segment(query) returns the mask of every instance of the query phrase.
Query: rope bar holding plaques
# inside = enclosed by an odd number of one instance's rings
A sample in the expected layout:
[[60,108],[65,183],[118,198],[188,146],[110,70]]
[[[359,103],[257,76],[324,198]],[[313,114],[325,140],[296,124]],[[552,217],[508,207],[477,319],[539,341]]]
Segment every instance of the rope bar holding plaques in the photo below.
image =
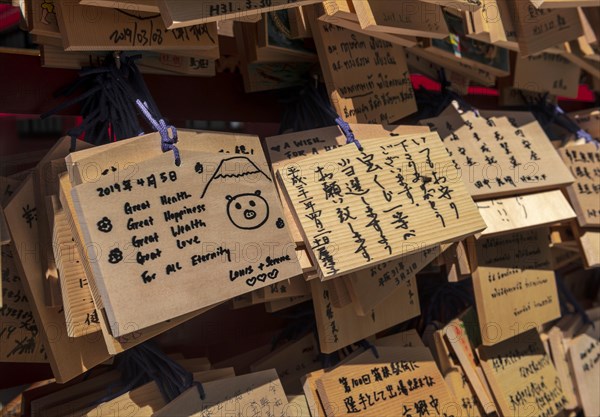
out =
[[150,343],[145,343],[127,350],[118,356],[117,368],[121,373],[120,381],[108,387],[108,394],[93,403],[97,405],[110,401],[134,389],[150,382],[155,382],[164,400],[170,402],[191,387],[196,386],[201,399],[205,399],[205,393],[201,383],[194,381],[193,374],[167,356],[160,350]]
[[59,105],[50,111],[41,115],[42,120],[75,104],[82,103],[81,113],[83,117],[83,123],[67,132],[72,140],[71,151],[75,149],[77,138],[84,136],[85,140],[96,145],[112,142],[144,134],[144,130],[140,126],[136,109],[142,114],[147,122],[161,137],[161,148],[163,152],[173,151],[176,165],[181,163],[180,152],[175,145],[178,140],[176,128],[165,121],[152,97],[136,64],[141,55],[129,55],[116,53],[107,55],[104,66],[96,68],[84,68],[75,82],[56,93],[55,96],[70,96],[79,90],[85,90],[82,94]]

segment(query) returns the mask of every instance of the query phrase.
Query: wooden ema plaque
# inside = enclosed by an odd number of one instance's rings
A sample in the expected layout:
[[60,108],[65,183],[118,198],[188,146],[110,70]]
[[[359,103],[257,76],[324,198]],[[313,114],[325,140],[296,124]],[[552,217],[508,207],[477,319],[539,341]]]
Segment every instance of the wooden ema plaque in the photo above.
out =
[[[141,329],[220,302],[253,290],[302,274],[295,252],[295,245],[290,239],[272,180],[250,157],[188,152],[182,154],[182,164],[177,168],[170,153],[139,163],[131,176],[107,175],[95,183],[82,184],[73,188],[72,194],[86,244],[95,244],[96,250],[91,265],[109,320],[113,336],[129,333],[123,325],[133,322]],[[153,305],[150,311],[142,305]]]
[[9,247],[5,245],[2,249],[2,278],[1,292],[2,304],[0,310],[0,362],[36,362],[47,363],[48,359],[45,348],[41,341],[41,336],[38,330],[29,300],[25,292],[21,278],[14,263],[13,256]]
[[515,24],[520,55],[524,57],[538,53],[565,42],[576,39],[583,34],[582,26],[576,8],[564,9],[537,9],[530,1],[512,0],[508,0],[508,4]]
[[320,0],[235,0],[224,3],[214,0],[201,0],[191,2],[187,0],[157,0],[162,18],[169,29],[186,27],[191,25],[233,19],[239,20],[245,17],[254,16],[273,11],[292,8],[316,3]]
[[349,123],[389,124],[415,112],[417,108],[403,48],[390,42],[352,31],[330,23],[317,20],[314,15],[311,22],[314,39],[330,99],[338,114]]
[[62,309],[45,306],[44,276],[40,262],[39,239],[37,216],[37,208],[35,204],[33,177],[29,175],[24,181],[5,208],[5,212],[12,238],[12,252],[23,287],[31,308],[40,337],[57,382],[63,383],[107,360],[110,356],[104,343],[100,343],[96,336],[73,338],[68,337],[65,314]]
[[402,35],[438,38],[444,38],[448,36],[449,29],[443,15],[443,10],[440,3],[431,4],[416,0],[352,0],[352,4],[355,10],[362,29]]
[[478,199],[520,194],[531,191],[539,191],[561,187],[573,183],[573,178],[551,143],[537,122],[524,123],[515,117],[478,117],[471,112],[467,112],[461,115],[455,112],[441,117],[420,121],[439,133],[455,167],[473,198]]
[[557,223],[569,221],[577,216],[561,190],[550,191],[482,201],[476,203],[480,213],[488,227],[480,235],[489,236],[517,231]]
[[294,210],[296,218],[301,225],[305,243],[321,278],[328,279],[407,255],[416,251],[414,243],[420,251],[446,241],[457,240],[484,229],[485,225],[461,180],[457,180],[450,161],[437,134],[429,133],[421,136],[374,139],[364,143],[362,151],[355,146],[346,146],[315,157],[305,158],[278,171],[278,178]]
[[58,22],[65,50],[70,51],[113,50],[207,50],[218,49],[218,36],[216,23],[192,25],[170,31],[165,25],[160,15],[153,13],[131,10],[127,11],[102,7],[83,6],[73,0],[54,0],[57,11]]
[[571,340],[568,347],[568,351],[569,359],[576,386],[579,401],[583,409],[586,416],[600,415],[600,397],[598,394],[600,390],[600,331],[598,328],[600,321],[596,320],[594,323],[595,327],[588,326],[586,331]]
[[554,273],[551,262],[549,231],[546,227],[533,230],[501,235],[494,237],[480,239],[476,244],[476,258],[471,262],[476,265],[473,275],[473,285],[483,345],[492,345],[511,338],[533,327],[538,326],[560,317],[560,306]]
[[275,370],[272,369],[209,382],[202,384],[206,399],[201,399],[197,388],[193,387],[186,391],[159,411],[155,412],[151,417],[189,417],[224,416],[228,414],[246,416],[253,416],[270,415],[274,417],[279,416],[293,415],[297,406],[290,406],[280,381]]
[[339,417],[356,415],[377,417],[386,416],[410,415],[415,416],[424,415],[441,416],[460,415],[460,406],[450,392],[429,350],[423,347],[408,348],[404,347],[377,347],[377,356],[370,348],[352,360],[352,364],[342,365],[326,373],[316,381],[317,390],[327,417]]
[[492,346],[487,347],[483,346],[478,349],[478,354],[484,371],[502,415],[511,416],[531,415],[552,417],[563,415],[565,400],[557,373],[536,329],[532,329],[527,332]]
[[[289,164],[295,163],[298,159],[319,154],[346,145],[347,139],[338,126],[331,126],[322,128],[290,133],[266,138],[266,144],[272,171],[275,172]],[[395,136],[430,132],[426,126],[410,126],[355,124],[351,124],[350,127],[357,138],[362,141],[386,136],[395,137]],[[282,203],[288,225],[297,244],[303,244],[301,233],[286,200],[282,197]]]
[[321,351],[325,353],[332,353],[338,350],[419,315],[420,311],[416,281],[414,276],[400,285],[392,294],[364,315],[358,315],[353,304],[349,303],[342,307],[334,306],[333,294],[329,286],[330,282],[324,283],[316,279],[310,282]]
[[581,227],[600,227],[600,152],[594,143],[581,145],[569,146],[559,149],[560,154],[564,162],[569,168],[572,174],[575,178],[575,183],[567,188],[569,198],[577,214],[577,218],[578,222]]

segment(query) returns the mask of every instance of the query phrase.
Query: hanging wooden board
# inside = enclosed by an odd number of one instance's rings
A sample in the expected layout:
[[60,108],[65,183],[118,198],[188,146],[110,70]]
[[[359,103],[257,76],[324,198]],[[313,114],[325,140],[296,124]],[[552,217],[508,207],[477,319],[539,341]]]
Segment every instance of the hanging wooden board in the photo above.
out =
[[79,337],[100,331],[99,315],[92,298],[84,268],[65,213],[60,204],[57,196],[52,196],[52,206],[54,215],[53,222],[53,243],[52,247],[60,279],[60,286],[62,297],[62,305],[65,315],[67,326],[67,333],[69,337]]
[[286,394],[297,394],[302,393],[301,377],[308,373],[322,368],[322,364],[318,344],[313,331],[297,340],[287,343],[251,365],[250,370],[254,372],[271,369],[276,369]]
[[[160,135],[156,132],[93,148],[72,153],[67,156],[66,160],[71,181],[74,185],[85,183],[95,183],[108,174],[116,179],[121,177],[127,179],[136,173],[138,163],[162,155]],[[181,152],[194,151],[225,154],[245,155],[255,159],[260,169],[267,170],[267,162],[258,137],[254,135],[240,134],[182,129],[178,129],[178,140],[177,147]]]
[[181,28],[198,24],[202,24],[235,18],[260,15],[267,12],[302,6],[316,3],[320,0],[271,0],[267,2],[259,0],[235,0],[225,3],[220,2],[213,0],[202,0],[191,2],[187,0],[156,0],[163,20],[168,29]]
[[[442,330],[444,336],[444,340],[439,340],[443,355],[446,348],[446,343],[454,353],[460,365],[464,372],[465,377],[472,388],[479,404],[487,415],[491,414],[496,412],[496,407],[488,383],[482,373],[480,365],[474,351],[475,348],[481,344],[481,338],[477,316],[474,308],[469,308],[458,317],[449,322]],[[445,367],[450,368],[453,364],[451,359],[441,358],[445,363]]]
[[598,328],[599,321],[595,321],[595,328],[588,325],[586,331],[577,336],[570,341],[568,349],[569,359],[575,383],[579,401],[586,416],[600,415],[600,396],[597,395],[600,390],[600,331]]
[[534,5],[529,1],[509,0],[508,4],[510,8],[516,28],[518,42],[520,55],[524,57],[538,53],[562,43],[576,39],[583,34],[581,23],[576,8],[562,9],[536,9]]
[[358,17],[355,12],[351,0],[328,0],[323,3],[323,14],[319,8],[318,12],[319,16],[318,19],[321,21],[331,23],[352,31],[387,41],[400,46],[411,47],[417,45],[417,38],[412,36],[406,36],[378,31],[366,30],[361,28]]
[[415,329],[409,330],[375,339],[377,340],[374,343],[378,346],[385,346],[408,347],[426,347],[418,333]]
[[595,0],[530,0],[533,5],[538,9],[559,8],[565,8],[588,7],[597,7],[599,3]]
[[458,415],[460,408],[455,402],[428,349],[423,347],[408,348],[388,347],[377,347],[377,358],[371,350],[367,350],[356,358],[356,363],[340,366],[326,373],[316,381],[317,390],[323,403],[327,417],[360,415],[361,416],[380,416],[397,415],[401,409],[405,413],[439,415]]
[[578,400],[575,391],[574,379],[567,360],[568,345],[571,338],[563,334],[563,329],[569,317],[565,316],[554,326],[548,332],[548,342],[550,349],[553,362],[558,374],[566,401],[565,409],[572,410],[578,407]]
[[564,162],[569,168],[572,174],[575,178],[575,183],[567,188],[569,198],[577,214],[577,218],[578,222],[581,227],[600,227],[600,151],[594,143],[577,145],[560,148],[559,152]]
[[563,193],[559,190],[543,192],[496,199],[479,201],[476,203],[480,213],[488,227],[480,234],[487,237],[512,231],[517,231],[563,222],[574,219],[576,215]]
[[[20,181],[6,177],[0,176],[0,245],[6,245],[10,243],[10,236],[7,224],[4,215],[2,207],[6,204],[11,197],[14,191],[19,187]],[[0,302],[0,308],[2,305]]]
[[1,279],[2,283],[0,296],[2,300],[0,311],[0,362],[48,363],[48,359],[46,350],[42,342],[42,338],[33,313],[31,304],[23,286],[23,280],[15,265],[12,253],[8,246],[3,246],[1,255],[2,273]]
[[37,35],[49,37],[56,39],[61,40],[61,35],[57,21],[56,8],[54,0],[27,0],[25,4],[27,19],[27,24],[29,32],[33,35]]
[[407,49],[407,59],[410,67],[423,70],[424,75],[430,73],[433,78],[438,78],[437,68],[442,68],[456,73],[470,80],[485,86],[490,86],[495,85],[496,76],[491,73],[487,70],[483,68],[477,68],[460,61],[450,60],[432,52],[421,47],[415,47]]
[[267,302],[284,299],[292,297],[306,296],[310,294],[310,290],[302,274],[287,281],[282,281],[275,284],[271,284],[264,288],[251,292],[252,296],[253,304]]
[[270,313],[274,313],[304,302],[309,301],[311,298],[310,294],[309,296],[288,297],[290,298],[281,299],[265,303],[265,308],[266,312]]
[[146,12],[159,13],[159,8],[155,0],[79,0],[79,4],[89,6],[100,7],[115,8],[122,9],[129,12]]
[[596,228],[588,228],[579,230],[580,237],[579,238],[581,251],[582,251],[584,261],[587,268],[596,268],[600,266],[600,229]]
[[463,179],[470,193],[475,199],[479,199],[521,194],[527,192],[558,188],[572,183],[573,178],[565,165],[557,154],[555,149],[537,122],[526,123],[524,127],[516,114],[512,118],[488,117],[477,117],[471,112],[466,112],[462,116],[457,113],[431,119],[427,119],[420,121],[438,132],[451,158],[459,177]]
[[[60,307],[62,304],[61,293],[56,265],[52,248],[52,230],[49,215],[51,211],[47,203],[47,196],[56,195],[58,191],[58,176],[67,169],[63,158],[70,153],[71,140],[67,137],[61,137],[37,164],[33,171],[33,175],[35,198],[35,204],[37,211],[37,219],[38,223],[40,259],[45,288],[47,306]],[[90,144],[83,142],[78,144],[80,149],[92,148]]]
[[530,413],[547,416],[561,416],[566,400],[563,394],[557,374],[550,358],[547,354],[536,328],[525,333],[492,346],[483,346],[478,349],[478,354],[486,377],[490,384],[501,413],[508,416]]
[[439,255],[441,251],[440,247],[433,247],[428,249],[403,257],[396,261],[386,262],[349,274],[349,276],[341,278],[345,283],[357,314],[363,316],[368,315],[371,310],[398,291],[406,291],[402,284],[409,282],[419,272],[430,263]]
[[39,259],[30,260],[32,255],[31,248],[35,248],[39,243],[38,225],[34,215],[36,210],[34,192],[33,179],[30,175],[16,192],[11,200],[4,209],[13,240],[12,244],[14,249],[13,254],[28,299],[30,303],[41,341],[44,346],[54,375],[58,382],[65,382],[107,360],[110,356],[104,343],[99,343],[97,337],[92,336],[72,339],[68,337],[64,312],[60,309],[45,306],[45,298],[42,268]]
[[394,293],[364,316],[357,315],[353,305],[349,304],[341,308],[334,308],[331,297],[331,293],[322,281],[316,280],[310,282],[321,351],[325,353],[331,353],[383,330],[410,319],[420,314],[416,278],[413,277],[400,286]]
[[600,141],[600,108],[593,108],[580,111],[572,112],[568,114],[571,118],[577,122],[579,126],[590,134],[594,138]]
[[[82,184],[73,188],[73,198],[86,243],[94,243],[98,249],[96,261],[90,264],[108,315],[113,335],[118,336],[128,333],[121,323],[136,323],[141,329],[226,300],[238,295],[302,274],[295,252],[295,245],[290,239],[272,180],[251,158],[239,156],[228,157],[218,154],[182,152],[182,164],[177,168],[171,153],[137,164],[137,171],[131,178],[115,180],[108,175],[95,183]],[[212,288],[192,298],[185,296],[199,287]],[[119,216],[106,210],[106,204],[124,210]],[[144,304],[131,303],[141,295]],[[150,311],[142,305],[154,305]],[[125,281],[121,279],[124,274],[131,279]],[[206,275],[198,282],[198,274]]]
[[554,95],[558,95],[562,97],[577,98],[579,90],[579,84],[581,72],[581,68],[559,54],[542,53],[537,55],[531,55],[527,57],[517,57],[514,71],[513,88],[540,93],[548,93]]
[[331,101],[339,115],[349,123],[389,124],[415,112],[417,109],[403,48],[386,41],[367,36],[329,23],[317,20],[314,11],[310,21],[322,71]]
[[141,11],[132,13],[118,9],[100,7],[82,6],[71,0],[54,0],[57,9],[58,23],[63,39],[63,45],[67,51],[122,50],[205,50],[218,49],[218,38],[216,23],[201,24],[173,30],[167,30],[160,15]]
[[[327,127],[269,137],[265,139],[267,150],[273,174],[279,169],[283,169],[301,158],[319,154],[346,145],[347,139],[338,126]],[[426,126],[410,126],[355,124],[351,124],[350,127],[355,135],[361,141],[388,136],[393,137],[404,135],[430,132]],[[289,203],[282,197],[282,205],[284,209],[285,218],[296,243],[300,246],[304,244],[298,225],[292,214]]]
[[450,9],[443,10],[443,17],[448,24],[449,32],[443,39],[432,39],[426,38],[422,40],[426,50],[447,59],[465,63],[477,68],[482,68],[497,76],[502,77],[510,74],[510,57],[507,49],[471,38],[466,31],[466,23],[463,14]]
[[[115,415],[116,416],[125,415],[133,417],[151,416],[154,412],[158,411],[167,405],[156,382],[150,382],[132,390],[110,401],[104,402],[81,415],[81,417],[91,417]],[[193,374],[194,382],[206,383],[222,379],[235,377],[235,373],[233,368],[223,368],[194,372]]]
[[[292,166],[278,170],[278,178],[292,204],[296,217],[301,225],[304,240],[322,279],[328,279],[407,255],[447,241],[458,240],[486,228],[462,182],[448,178],[448,169],[452,166],[437,134],[429,133],[422,136],[390,139],[374,139],[362,144],[363,150],[359,151],[356,146],[346,146],[315,157],[304,158]],[[420,242],[417,250],[413,242]]]
[[418,0],[351,0],[362,29],[385,32],[394,34],[432,38],[444,38],[448,35],[449,29],[443,16],[443,9],[439,3],[427,4]]
[[560,317],[560,306],[554,273],[551,263],[549,232],[546,227],[533,230],[480,239],[476,245],[476,258],[471,261],[475,268],[473,275],[473,285],[483,344],[487,346],[501,342],[524,332],[534,326],[538,326]]
[[274,368],[269,370],[223,379],[202,384],[206,399],[201,399],[197,388],[193,387],[186,391],[159,411],[155,412],[151,417],[190,417],[217,416],[224,411],[233,410],[234,413],[252,415],[261,414],[261,408],[267,405],[273,416],[285,416],[288,409],[287,398]]

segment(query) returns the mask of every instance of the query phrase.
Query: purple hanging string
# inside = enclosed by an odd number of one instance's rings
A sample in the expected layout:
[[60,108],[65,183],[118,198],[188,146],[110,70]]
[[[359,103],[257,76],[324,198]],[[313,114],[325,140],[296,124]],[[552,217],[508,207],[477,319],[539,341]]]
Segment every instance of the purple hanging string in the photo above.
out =
[[[164,119],[156,120],[151,114],[147,103],[137,99],[136,104],[146,119],[161,136],[161,147],[163,152],[173,151],[175,158],[175,163],[178,167],[181,164],[180,153],[176,145],[175,145],[178,141],[177,131],[175,127],[171,125],[167,125]],[[172,136],[169,135],[169,129],[171,130]]]
[[336,123],[340,128],[344,134],[346,138],[346,142],[347,144],[354,143],[357,147],[359,151],[362,151],[363,149],[358,139],[356,139],[351,129],[349,124],[340,117],[337,117],[335,120]]
[[[563,117],[568,120],[568,124],[573,126],[574,131],[578,126],[577,122],[572,120],[562,109],[560,106],[556,105],[555,108],[555,113]],[[586,143],[595,142],[591,135],[583,129],[577,129],[575,134],[578,139],[584,139]],[[598,144],[596,141],[596,147]]]

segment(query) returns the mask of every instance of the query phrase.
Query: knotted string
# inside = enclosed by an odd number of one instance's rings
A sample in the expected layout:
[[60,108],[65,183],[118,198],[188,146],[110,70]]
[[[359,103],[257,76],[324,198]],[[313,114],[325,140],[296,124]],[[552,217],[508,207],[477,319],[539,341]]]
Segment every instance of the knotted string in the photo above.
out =
[[109,386],[107,395],[94,402],[91,406],[96,406],[102,403],[110,401],[144,384],[154,381],[159,389],[165,401],[170,402],[186,390],[195,385],[201,398],[205,398],[204,389],[200,383],[194,382],[192,373],[187,371],[180,365],[168,357],[156,347],[149,343],[144,343],[128,350],[119,355],[117,367],[121,372],[121,380]]
[[286,104],[279,131],[282,134],[290,130],[295,132],[314,129],[331,126],[338,125],[346,137],[346,144],[354,143],[362,152],[362,147],[359,142],[355,137],[350,127],[337,113],[327,98],[323,88],[319,82],[317,76],[295,94],[291,94],[292,98],[287,98],[281,101]]
[[373,354],[376,359],[379,359],[380,356],[378,351],[376,347],[366,339],[364,339],[354,344],[364,349],[365,351],[370,350],[371,350]]
[[428,325],[437,321],[443,323],[447,323],[469,307],[475,304],[474,297],[472,293],[472,279],[468,278],[457,282],[444,282],[440,284],[433,279],[423,280],[419,280],[419,292],[421,300],[427,300],[427,305],[422,305],[422,311],[425,311],[422,317],[423,323],[423,329]]
[[[152,116],[147,102],[143,102],[139,99],[137,99],[136,104],[148,122],[153,128],[156,131],[161,135],[161,148],[163,152],[173,151],[175,158],[175,163],[178,167],[181,163],[180,152],[176,145],[175,145],[178,141],[177,131],[175,127],[171,125],[167,125],[164,119],[157,120]],[[169,136],[169,129],[173,133]]]
[[360,143],[355,137],[353,132],[349,124],[340,117],[337,117],[335,120],[336,123],[340,128],[346,137],[346,142],[347,144],[354,143],[357,147],[359,151],[362,151],[363,149]]
[[175,145],[178,141],[176,128],[167,124],[161,115],[151,95],[135,62],[141,55],[123,55],[107,55],[104,66],[96,68],[84,68],[75,82],[58,91],[55,95],[69,97],[79,90],[83,91],[80,96],[67,100],[41,116],[42,120],[80,102],[83,123],[67,132],[72,140],[71,151],[75,150],[77,138],[84,136],[86,141],[98,145],[141,135],[144,131],[139,124],[137,108],[151,127],[161,135],[161,148],[163,152],[173,151],[177,166],[181,161],[179,151]]
[[600,145],[590,134],[580,127],[578,123],[565,113],[561,107],[553,103],[548,100],[549,94],[547,93],[540,95],[537,99],[529,100],[521,91],[521,97],[527,104],[530,110],[543,127],[546,128],[551,124],[555,124],[573,134],[579,139],[584,139],[586,143],[594,143],[598,148]]

